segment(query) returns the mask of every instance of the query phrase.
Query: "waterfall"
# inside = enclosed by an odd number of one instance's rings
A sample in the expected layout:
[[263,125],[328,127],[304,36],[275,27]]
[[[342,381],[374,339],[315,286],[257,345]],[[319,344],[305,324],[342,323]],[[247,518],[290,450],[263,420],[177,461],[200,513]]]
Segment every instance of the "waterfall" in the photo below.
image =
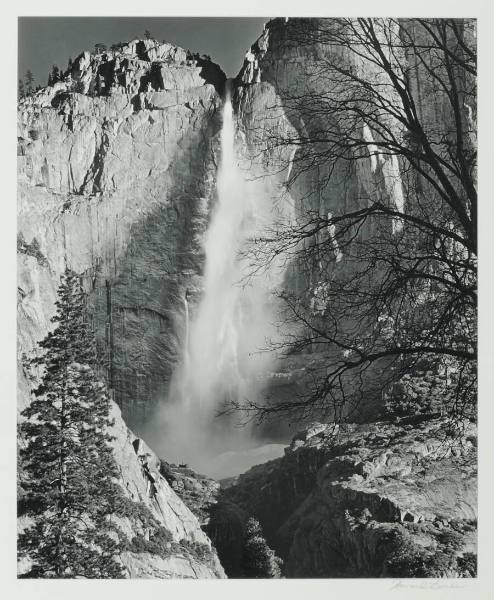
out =
[[217,475],[212,466],[220,455],[237,451],[251,450],[255,445],[248,427],[238,428],[233,418],[217,418],[217,412],[231,400],[239,402],[257,399],[262,389],[262,381],[273,360],[271,354],[259,351],[266,343],[266,338],[274,333],[271,291],[276,276],[273,270],[246,280],[250,266],[242,253],[249,241],[273,220],[272,201],[259,184],[247,181],[245,174],[240,167],[235,145],[235,119],[230,96],[227,89],[223,110],[223,121],[221,133],[221,158],[217,176],[217,199],[203,243],[205,254],[204,286],[200,302],[191,313],[189,323],[189,305],[186,292],[184,298],[184,316],[182,361],[173,376],[169,395],[162,408],[164,424],[160,452],[170,460],[187,463],[207,473]]
[[241,264],[238,259],[242,238],[245,233],[245,224],[249,217],[249,209],[243,176],[236,162],[234,147],[235,129],[232,104],[227,92],[223,112],[223,125],[221,133],[221,159],[217,179],[217,190],[218,198],[204,242],[206,260],[204,278],[204,293],[190,332],[189,347],[190,351],[188,369],[183,369],[183,377],[187,384],[188,401],[206,410],[218,401],[218,395],[237,395],[243,378],[239,364],[239,331],[242,318],[242,308],[238,298],[241,290],[238,284],[242,277]]
[[[190,318],[188,298],[188,290],[186,290],[183,300],[184,308],[184,325],[183,342],[182,363],[184,372],[189,372],[190,368]],[[182,379],[182,391],[181,396],[186,404],[188,400],[186,385],[186,379]]]

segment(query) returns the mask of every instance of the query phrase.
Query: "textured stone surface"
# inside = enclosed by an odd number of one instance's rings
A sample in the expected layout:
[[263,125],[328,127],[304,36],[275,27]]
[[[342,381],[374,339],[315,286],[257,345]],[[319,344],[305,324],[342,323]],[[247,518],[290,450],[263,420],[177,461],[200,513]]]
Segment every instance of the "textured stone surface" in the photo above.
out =
[[[215,138],[220,125],[219,117],[221,70],[187,58],[184,49],[133,41],[117,51],[95,56],[85,52],[75,60],[68,78],[19,102],[18,130],[18,356],[29,354],[50,328],[59,278],[66,265],[79,272],[90,295],[89,308],[100,349],[112,364],[111,377],[116,399],[128,416],[140,417],[139,406],[150,406],[161,394],[173,362],[181,315],[175,311],[187,287],[194,289],[202,268],[199,238],[206,226],[213,193]],[[146,504],[161,525],[170,531],[174,540],[211,547],[196,518],[159,474],[159,459],[127,429],[117,404],[113,404],[116,459],[121,471],[121,481],[128,497]],[[223,571],[213,551],[204,562],[183,549],[165,559],[152,555],[126,553],[122,559],[132,577],[224,577]],[[19,361],[18,411],[28,403],[31,382]],[[141,532],[139,524],[123,518],[121,524],[129,539]]]
[[[315,115],[289,99],[302,94],[335,94],[323,77],[316,75],[318,69],[339,50],[320,43],[302,45],[290,43],[291,28],[299,28],[301,20],[308,30],[319,20],[273,19],[267,23],[262,34],[247,53],[243,67],[236,79],[237,86],[235,99],[238,107],[239,125],[243,132],[247,154],[259,172],[272,168],[284,169],[289,186],[282,194],[283,201],[293,207],[292,222],[304,224],[317,213],[323,218],[347,211],[358,210],[377,194],[384,202],[399,203],[401,184],[392,190],[389,181],[401,182],[396,164],[383,160],[382,169],[375,170],[370,159],[356,162],[340,161],[334,164],[329,160],[304,160],[304,149],[290,144],[290,140],[320,137],[320,132],[327,130],[332,116],[322,111]],[[336,245],[335,250],[335,262],[306,261],[301,265],[294,261],[288,264],[285,280],[286,288],[298,294],[308,294],[313,308],[324,308],[324,291],[333,276],[350,267]],[[316,346],[311,354],[291,355],[280,367],[280,377],[270,382],[270,396],[277,401],[286,402],[300,394],[308,394],[312,384],[312,378],[308,368],[311,362],[315,368],[327,361],[327,356]],[[367,419],[375,408],[361,407],[363,420]],[[270,427],[286,434],[286,424],[280,423]],[[348,65],[358,68],[352,55],[347,52]],[[321,142],[317,146],[317,151],[323,153],[330,147]],[[299,250],[315,242],[309,239],[300,244]],[[361,235],[366,236],[366,223],[361,230]],[[390,177],[383,177],[385,170]]]
[[[128,568],[130,578],[175,579],[207,579],[212,577],[211,569],[207,566],[189,557],[180,556],[164,558],[158,557],[154,555],[144,553],[139,555],[131,554],[126,554],[122,556],[122,562]],[[216,574],[212,576],[220,576]]]
[[209,510],[215,503],[220,490],[220,484],[212,478],[202,475],[185,466],[179,466],[161,461],[160,468],[160,472],[176,493],[199,520],[202,525],[206,525],[209,518]]
[[[199,521],[176,494],[165,479],[160,473],[160,461],[150,448],[127,428],[122,418],[120,408],[113,402],[111,416],[115,421],[110,433],[115,438],[113,442],[114,454],[120,473],[119,481],[126,497],[137,503],[141,503],[149,509],[159,525],[166,528],[170,533],[174,543],[169,550],[163,547],[164,557],[146,552],[123,552],[119,557],[127,571],[126,576],[132,578],[224,578],[225,574],[210,540],[202,530]],[[146,532],[140,519],[120,516],[117,520],[120,528],[130,542],[136,536],[145,536]],[[30,570],[30,559],[22,558],[18,564],[18,573],[22,574]],[[203,558],[193,555],[188,549],[188,545],[201,545],[205,551]],[[30,518],[24,515],[18,519],[18,530],[21,531],[30,524]]]
[[[347,101],[345,89],[339,89],[327,74],[329,64],[337,58],[343,68],[355,73],[370,84],[384,83],[380,90],[391,106],[400,106],[400,100],[382,72],[371,60],[365,60],[366,50],[362,47],[353,52],[342,46],[321,43],[317,28],[327,31],[329,20],[319,19],[277,18],[266,23],[263,32],[246,54],[243,67],[235,80],[235,100],[246,153],[258,172],[284,167],[289,186],[284,200],[293,206],[293,220],[307,224],[309,212],[323,218],[365,208],[369,202],[378,200],[402,211],[404,203],[404,182],[408,181],[408,201],[412,206],[414,185],[423,190],[427,188],[427,183],[422,180],[412,183],[409,172],[405,178],[401,172],[397,155],[375,152],[358,160],[305,159],[303,149],[289,144],[294,139],[311,141],[309,147],[320,156],[335,156],[331,141],[314,144],[313,139],[324,140],[337,125],[330,111],[316,105],[307,109],[295,99],[312,94],[320,98],[331,98],[330,106]],[[441,65],[429,65],[439,78],[431,77],[427,70],[427,60],[435,60],[427,56],[410,64],[410,89],[423,127],[434,146],[447,154],[447,145],[443,141],[455,128],[450,103],[438,79],[449,80]],[[306,260],[302,268],[296,264],[288,265],[285,281],[287,288],[297,293],[308,293],[310,305],[314,311],[325,308],[325,292],[333,277],[352,268],[351,262],[334,246],[335,261]],[[311,355],[291,356],[280,370],[283,376],[272,382],[269,395],[284,401],[310,389],[310,380],[306,376],[308,362],[327,361],[327,356],[317,356],[320,346],[315,346]],[[369,398],[358,407],[363,422],[377,417],[380,399]],[[470,123],[471,143],[475,145],[475,99],[470,97],[462,108],[466,122]],[[379,121],[385,120],[390,132],[399,140],[404,136],[401,125],[384,110],[379,112]],[[411,21],[402,20],[418,45],[423,44],[424,31]],[[367,124],[351,133],[366,143],[373,144],[372,132]],[[369,218],[359,229],[356,239],[365,239],[375,222]],[[393,22],[388,35],[399,35],[398,22]],[[458,77],[457,86],[461,97],[466,83]],[[302,31],[307,32],[302,43],[293,42]],[[308,247],[315,242],[310,238],[299,245]],[[387,46],[378,27],[376,36]],[[390,226],[394,229],[402,225],[396,221]],[[332,233],[318,232],[318,236],[326,236]],[[400,56],[403,65],[409,57]],[[327,238],[319,237],[319,243]],[[432,198],[434,191],[428,190]]]
[[[47,330],[59,276],[66,264],[84,277],[100,349],[111,364],[111,384],[128,421],[140,421],[156,400],[163,397],[177,350],[177,339],[181,331],[183,296],[186,289],[199,290],[203,260],[200,242],[214,198],[216,136],[220,126],[220,89],[225,78],[220,69],[211,63],[188,59],[182,48],[134,41],[115,51],[94,56],[84,52],[72,65],[71,76],[20,101],[18,124],[18,227],[21,238],[19,268],[19,309],[20,351],[28,352]],[[25,253],[35,243],[43,260]]]
[[[255,467],[239,477],[223,493],[220,502],[234,504],[245,515],[253,515],[260,519],[269,542],[285,560],[285,576],[290,577],[335,577],[424,576],[414,562],[414,556],[424,554],[420,559],[440,576],[462,576],[461,558],[468,553],[476,553],[477,488],[476,471],[476,428],[467,422],[452,434],[444,420],[438,418],[411,424],[406,422],[343,426],[316,424],[295,437],[283,458]],[[401,553],[410,558],[396,570]]]
[[[166,480],[160,473],[160,460],[148,446],[128,429],[123,421],[118,407],[113,403],[113,415],[115,422],[112,433],[116,439],[114,443],[116,460],[121,470],[122,485],[128,497],[137,502],[142,502],[150,509],[157,520],[171,532],[174,541],[179,542],[183,540],[206,545],[211,550],[211,542],[201,528],[197,518],[176,494]],[[217,578],[225,575],[213,549],[210,562],[203,562],[185,553],[177,554],[164,558],[147,553],[125,553],[121,560],[128,569],[130,577]],[[130,538],[135,531],[136,524],[128,520],[127,531]]]

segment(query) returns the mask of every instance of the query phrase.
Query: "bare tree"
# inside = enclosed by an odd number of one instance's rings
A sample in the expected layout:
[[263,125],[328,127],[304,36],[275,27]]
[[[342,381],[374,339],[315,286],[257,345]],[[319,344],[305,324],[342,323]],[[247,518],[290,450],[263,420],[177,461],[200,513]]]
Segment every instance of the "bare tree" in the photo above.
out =
[[292,129],[281,129],[277,124],[249,134],[271,155],[281,148],[293,148],[286,190],[296,199],[296,222],[283,223],[253,242],[250,252],[255,271],[282,255],[298,274],[296,286],[290,285],[280,294],[286,310],[285,337],[272,347],[284,353],[317,352],[321,359],[312,366],[313,381],[306,395],[283,402],[252,403],[250,407],[260,418],[272,412],[331,414],[335,418],[351,418],[370,404],[383,404],[403,378],[430,373],[440,380],[435,407],[456,417],[476,412],[477,216],[476,161],[476,65],[475,22],[471,20],[419,19],[291,19],[285,27],[284,42],[287,56],[306,45],[315,57],[298,84],[278,91]]

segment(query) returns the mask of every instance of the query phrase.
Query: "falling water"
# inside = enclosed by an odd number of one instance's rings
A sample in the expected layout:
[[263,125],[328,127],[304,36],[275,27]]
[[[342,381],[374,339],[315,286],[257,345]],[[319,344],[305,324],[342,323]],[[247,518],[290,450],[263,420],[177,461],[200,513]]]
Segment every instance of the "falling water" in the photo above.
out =
[[[184,308],[184,327],[183,342],[182,365],[184,372],[190,372],[190,318],[188,298],[188,290],[186,290],[183,300]],[[185,377],[182,381],[182,391],[181,396],[184,402],[187,402],[188,398],[186,386],[186,380]]]
[[250,211],[245,191],[244,181],[236,163],[234,149],[234,139],[235,131],[232,105],[228,95],[224,105],[221,138],[221,160],[217,182],[218,202],[204,242],[206,261],[204,279],[204,295],[191,331],[189,372],[184,369],[183,376],[188,386],[187,392],[195,404],[206,410],[211,402],[216,403],[218,394],[238,395],[242,380],[242,375],[239,366],[239,327],[242,317],[242,309],[239,297],[241,290],[238,284],[242,276],[238,254],[245,226]]
[[228,92],[224,104],[221,137],[221,159],[217,179],[217,201],[204,241],[204,248],[206,257],[203,296],[189,323],[189,306],[186,292],[184,299],[183,358],[173,377],[170,394],[163,408],[165,423],[160,451],[171,460],[190,463],[193,467],[218,476],[218,469],[214,468],[226,453],[250,450],[256,445],[249,429],[236,427],[231,417],[217,418],[217,412],[231,401],[241,402],[256,399],[261,391],[260,380],[270,365],[272,358],[268,353],[259,352],[273,332],[273,307],[269,292],[275,278],[272,272],[247,280],[248,266],[241,254],[247,242],[272,220],[271,203],[259,186],[247,182],[238,162],[235,150],[235,120],[231,101]]

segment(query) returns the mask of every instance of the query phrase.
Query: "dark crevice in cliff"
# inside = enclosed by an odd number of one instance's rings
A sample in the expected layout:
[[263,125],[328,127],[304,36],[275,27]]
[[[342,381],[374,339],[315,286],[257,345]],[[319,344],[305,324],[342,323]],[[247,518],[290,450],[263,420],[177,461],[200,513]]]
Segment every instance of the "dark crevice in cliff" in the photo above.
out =
[[[241,572],[241,531],[246,519],[253,515],[261,522],[269,544],[285,562],[283,574],[287,577],[392,577],[471,576],[476,546],[475,490],[470,487],[475,481],[475,460],[474,425],[465,423],[465,430],[459,438],[448,432],[447,421],[441,418],[432,418],[412,426],[405,420],[392,424],[382,422],[367,426],[348,425],[338,433],[326,426],[296,437],[283,458],[253,468],[230,482],[220,493],[217,504],[212,507],[206,532],[215,545],[229,577],[238,577]],[[463,474],[461,480],[456,476],[460,467]]]
[[225,90],[225,86],[227,79],[226,75],[219,65],[208,60],[199,58],[196,63],[201,67],[200,76],[208,83],[212,84],[215,88],[218,94],[223,97]]

